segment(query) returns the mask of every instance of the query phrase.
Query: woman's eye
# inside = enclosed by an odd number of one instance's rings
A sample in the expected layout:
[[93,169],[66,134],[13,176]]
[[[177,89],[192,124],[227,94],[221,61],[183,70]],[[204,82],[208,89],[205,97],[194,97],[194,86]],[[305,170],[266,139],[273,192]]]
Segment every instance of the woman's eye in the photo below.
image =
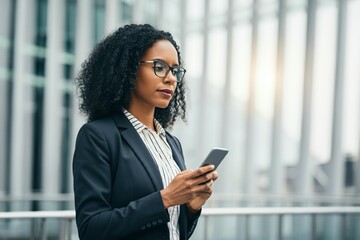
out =
[[156,72],[162,72],[164,69],[164,67],[159,66],[155,66],[154,69]]

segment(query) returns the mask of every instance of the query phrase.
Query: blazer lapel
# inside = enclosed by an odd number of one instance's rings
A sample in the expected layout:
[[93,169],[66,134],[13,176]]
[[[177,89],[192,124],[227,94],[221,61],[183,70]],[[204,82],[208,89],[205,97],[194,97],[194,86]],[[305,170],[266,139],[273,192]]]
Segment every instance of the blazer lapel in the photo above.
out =
[[156,190],[160,190],[163,189],[163,185],[161,176],[158,168],[155,162],[144,143],[138,133],[124,114],[122,112],[115,115],[114,118],[116,124],[118,128],[123,129],[119,132],[125,140],[133,150],[138,159],[142,164],[148,173]]
[[181,155],[180,150],[175,141],[173,138],[174,137],[168,136],[171,134],[167,133],[166,136],[167,141],[170,146],[172,150],[173,157],[175,161],[179,167],[181,171],[184,171],[186,168],[184,162],[184,160]]

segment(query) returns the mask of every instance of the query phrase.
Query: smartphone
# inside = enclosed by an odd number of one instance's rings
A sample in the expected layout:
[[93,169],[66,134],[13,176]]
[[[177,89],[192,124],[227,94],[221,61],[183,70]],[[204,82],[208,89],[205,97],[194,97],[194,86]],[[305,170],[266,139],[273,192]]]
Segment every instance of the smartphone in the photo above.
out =
[[218,147],[214,148],[210,151],[205,159],[201,164],[200,167],[211,164],[215,166],[215,169],[217,169],[217,168],[225,157],[229,151],[228,149],[220,148],[216,148]]

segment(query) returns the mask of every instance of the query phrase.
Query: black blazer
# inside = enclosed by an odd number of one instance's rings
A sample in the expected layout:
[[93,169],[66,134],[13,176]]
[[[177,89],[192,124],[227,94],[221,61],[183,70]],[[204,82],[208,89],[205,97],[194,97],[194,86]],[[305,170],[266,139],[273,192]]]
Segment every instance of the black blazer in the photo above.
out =
[[[142,140],[128,119],[122,112],[114,116],[98,120],[84,124],[78,133],[73,161],[73,167],[75,202],[76,218],[80,239],[109,240],[128,239],[134,240],[138,239],[147,240],[169,239],[169,231],[167,225],[169,218],[168,212],[164,207],[160,193],[163,187],[160,173],[157,166]],[[180,236],[181,240],[189,239],[195,228],[200,212],[194,216],[188,212],[186,205],[182,205],[179,218]],[[171,148],[174,159],[181,170],[185,170],[185,166],[180,142],[167,132],[166,137]]]

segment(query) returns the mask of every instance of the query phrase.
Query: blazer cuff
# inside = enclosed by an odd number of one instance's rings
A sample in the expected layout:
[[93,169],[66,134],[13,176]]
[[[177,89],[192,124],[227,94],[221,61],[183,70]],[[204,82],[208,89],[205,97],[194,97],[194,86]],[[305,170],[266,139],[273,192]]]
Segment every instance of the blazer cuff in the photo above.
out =
[[202,208],[198,211],[196,213],[192,213],[188,208],[186,205],[185,206],[187,210],[187,214],[188,218],[192,220],[198,218],[199,218],[200,214],[201,216]]

